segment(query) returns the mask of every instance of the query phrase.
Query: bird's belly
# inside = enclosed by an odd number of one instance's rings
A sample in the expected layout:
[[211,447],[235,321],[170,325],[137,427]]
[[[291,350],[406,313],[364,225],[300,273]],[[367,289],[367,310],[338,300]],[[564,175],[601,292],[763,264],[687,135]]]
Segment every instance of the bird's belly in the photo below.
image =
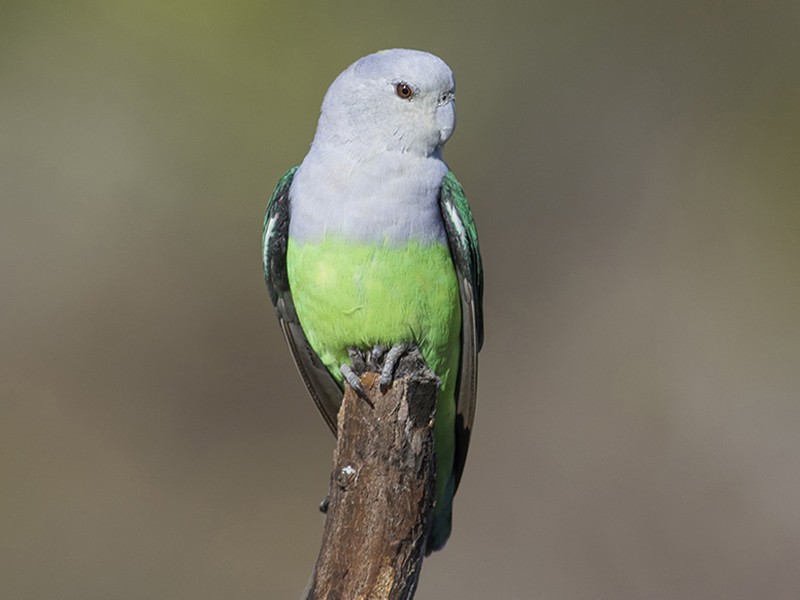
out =
[[339,379],[339,365],[349,362],[347,348],[353,346],[366,349],[378,344],[389,346],[399,342],[413,342],[419,346],[428,364],[440,377],[455,369],[459,359],[461,318],[459,288],[449,248],[442,243],[371,244],[353,242],[330,236],[318,241],[298,243],[290,238],[287,253],[287,272],[297,315],[311,345],[334,376]]

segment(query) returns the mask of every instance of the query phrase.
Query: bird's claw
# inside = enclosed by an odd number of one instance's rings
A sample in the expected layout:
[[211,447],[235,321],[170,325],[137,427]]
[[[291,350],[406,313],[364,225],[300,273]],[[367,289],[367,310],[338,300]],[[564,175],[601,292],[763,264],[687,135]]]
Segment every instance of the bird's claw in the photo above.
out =
[[377,366],[383,358],[386,352],[386,347],[380,344],[376,344],[370,352],[369,357],[369,362],[372,364]]
[[395,345],[390,349],[386,355],[383,366],[381,370],[380,381],[380,385],[381,391],[385,393],[394,380],[395,370],[400,359],[411,347],[411,345],[403,342]]
[[356,392],[358,396],[364,400],[374,409],[374,405],[366,393],[362,385],[359,377],[350,365],[346,364],[340,365],[340,372],[349,386]]

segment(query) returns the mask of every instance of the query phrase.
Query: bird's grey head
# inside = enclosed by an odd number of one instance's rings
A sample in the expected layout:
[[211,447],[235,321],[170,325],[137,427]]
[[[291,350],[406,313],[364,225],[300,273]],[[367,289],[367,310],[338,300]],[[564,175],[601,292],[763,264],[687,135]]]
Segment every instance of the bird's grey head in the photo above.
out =
[[343,148],[350,147],[355,152],[397,151],[429,156],[439,153],[455,128],[455,81],[451,70],[443,60],[426,52],[403,49],[392,49],[378,52],[361,58],[339,75],[330,87],[324,99],[314,144]]

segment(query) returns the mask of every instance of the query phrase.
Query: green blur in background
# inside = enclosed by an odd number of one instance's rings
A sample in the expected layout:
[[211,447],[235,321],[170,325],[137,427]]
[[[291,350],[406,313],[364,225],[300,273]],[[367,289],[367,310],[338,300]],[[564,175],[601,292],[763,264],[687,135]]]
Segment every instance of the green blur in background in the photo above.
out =
[[445,154],[469,195],[481,237],[486,275],[486,329],[476,424],[448,547],[426,561],[417,600],[798,598],[800,594],[800,40],[798,2],[310,2],[77,2],[4,2],[0,8],[0,599],[278,599],[299,597],[315,560],[323,523],[316,506],[326,493],[333,441],[296,374],[262,282],[259,247],[263,209],[278,176],[301,160],[310,144],[324,91],[338,73],[360,56],[388,46],[423,49],[444,57],[457,75],[459,126]]

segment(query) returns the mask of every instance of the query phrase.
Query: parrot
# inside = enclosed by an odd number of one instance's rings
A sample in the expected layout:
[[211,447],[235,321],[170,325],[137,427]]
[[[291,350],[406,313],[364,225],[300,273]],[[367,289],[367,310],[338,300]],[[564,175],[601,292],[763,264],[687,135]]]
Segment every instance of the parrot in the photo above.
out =
[[281,176],[267,205],[262,238],[263,268],[269,295],[297,368],[316,406],[334,434],[345,383],[363,393],[350,353],[354,349],[386,356],[379,378],[382,386],[390,385],[397,362],[410,348],[417,348],[439,381],[434,420],[435,498],[426,553],[443,548],[451,533],[453,500],[463,472],[474,417],[477,388],[478,353],[483,344],[483,269],[475,223],[462,187],[441,154],[456,125],[454,73],[441,58],[423,51],[396,48],[375,52],[357,60],[336,77],[324,96],[316,131],[305,159]]

